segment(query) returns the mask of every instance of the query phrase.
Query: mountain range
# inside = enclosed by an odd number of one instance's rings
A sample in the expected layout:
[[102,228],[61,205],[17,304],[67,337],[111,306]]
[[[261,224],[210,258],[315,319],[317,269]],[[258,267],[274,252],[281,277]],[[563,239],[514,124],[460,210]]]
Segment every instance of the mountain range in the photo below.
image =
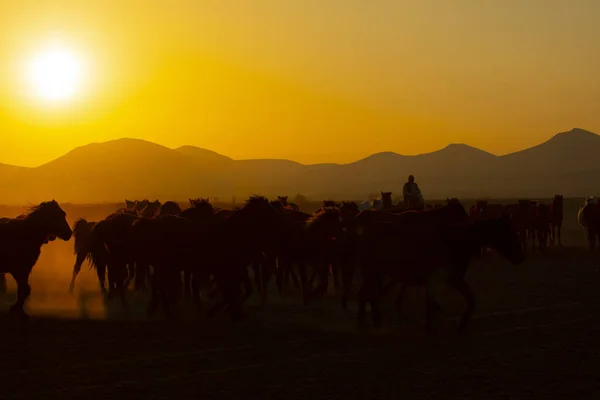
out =
[[324,164],[304,165],[293,161],[273,159],[235,160],[212,151],[192,146],[171,149],[148,141],[127,138],[81,146],[54,160],[35,168],[29,168],[0,164],[0,176],[4,190],[0,192],[0,204],[35,203],[53,198],[63,202],[80,203],[112,202],[138,198],[186,200],[191,197],[218,197],[223,200],[240,199],[254,193],[269,196],[302,194],[313,199],[366,199],[370,194],[388,190],[399,194],[408,174],[414,174],[426,199],[437,199],[449,197],[476,198],[486,197],[499,198],[532,197],[547,198],[558,192],[570,198],[600,193],[600,135],[576,127],[570,131],[557,134],[542,144],[514,153],[498,156],[464,144],[451,144],[438,151],[412,156],[388,152],[378,153],[349,164]]

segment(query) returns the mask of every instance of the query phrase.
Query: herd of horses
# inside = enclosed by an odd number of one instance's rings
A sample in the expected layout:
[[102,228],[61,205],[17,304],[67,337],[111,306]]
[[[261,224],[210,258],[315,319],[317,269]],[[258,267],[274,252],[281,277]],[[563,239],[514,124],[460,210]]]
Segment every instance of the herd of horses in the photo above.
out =
[[[370,305],[373,324],[378,328],[383,322],[378,302],[396,285],[401,287],[395,304],[399,307],[408,287],[426,286],[426,330],[433,331],[432,317],[440,307],[431,288],[436,281],[443,281],[463,296],[467,306],[459,322],[459,331],[466,327],[475,305],[475,297],[464,278],[470,262],[490,247],[513,264],[521,264],[531,241],[532,250],[537,233],[538,247],[543,250],[547,239],[553,244],[556,236],[560,246],[560,230],[562,223],[562,196],[557,195],[549,206],[525,200],[505,207],[479,200],[468,213],[458,199],[447,199],[446,204],[410,210],[387,202],[383,210],[360,210],[357,203],[325,201],[320,209],[310,214],[301,211],[284,196],[273,201],[261,196],[252,196],[242,206],[231,209],[215,209],[207,199],[190,199],[190,208],[182,209],[177,202],[126,201],[125,207],[96,222],[79,219],[70,227],[66,220],[66,215],[56,201],[44,202],[15,219],[3,219],[0,224],[0,273],[11,273],[17,284],[17,301],[9,310],[12,315],[28,318],[22,307],[30,293],[28,278],[44,244],[57,238],[67,241],[73,236],[76,259],[70,289],[74,288],[76,276],[87,259],[97,272],[100,288],[108,300],[119,297],[124,308],[128,309],[127,290],[132,283],[134,291],[149,290],[148,317],[152,316],[162,307],[167,316],[174,317],[181,300],[193,302],[198,313],[204,314],[204,302],[211,299],[210,316],[227,307],[232,320],[240,320],[244,303],[256,290],[263,305],[267,303],[269,282],[274,278],[280,296],[284,297],[291,282],[301,291],[304,305],[327,292],[331,275],[336,289],[341,291],[342,307],[346,309],[354,296],[358,301],[358,326],[366,327],[366,306]],[[595,213],[586,213],[596,218],[600,213],[600,206],[593,202]],[[355,280],[360,288],[354,293]]]

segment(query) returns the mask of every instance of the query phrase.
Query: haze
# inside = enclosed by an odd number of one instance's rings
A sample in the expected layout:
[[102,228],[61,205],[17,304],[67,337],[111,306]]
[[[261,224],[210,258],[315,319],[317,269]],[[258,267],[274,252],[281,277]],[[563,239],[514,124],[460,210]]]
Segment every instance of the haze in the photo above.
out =
[[[0,162],[33,167],[53,159],[80,145],[124,137],[142,138],[173,148],[183,145],[201,146],[236,159],[255,158],[286,158],[304,163],[327,162],[350,162],[380,151],[416,154],[440,149],[449,143],[464,142],[498,155],[541,143],[555,133],[578,126],[600,132],[598,105],[600,56],[597,50],[599,3],[591,0],[565,1],[391,1],[366,2],[357,0],[249,1],[175,1],[170,3],[131,1],[4,1],[0,6],[0,23],[5,34],[0,36]],[[23,63],[48,40],[59,40],[75,48],[93,67],[84,89],[75,101],[54,107],[30,103],[24,95],[20,74]]]

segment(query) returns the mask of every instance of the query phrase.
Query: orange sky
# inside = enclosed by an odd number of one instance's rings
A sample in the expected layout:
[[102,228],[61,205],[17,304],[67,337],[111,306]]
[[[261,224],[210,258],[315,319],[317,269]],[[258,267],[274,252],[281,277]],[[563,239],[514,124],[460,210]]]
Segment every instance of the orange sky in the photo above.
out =
[[[166,2],[151,1],[3,0],[0,4],[0,134],[0,162],[22,165],[39,165],[79,145],[123,137],[140,137],[172,147],[188,144],[209,148],[234,158],[288,158],[303,162],[349,162],[381,150],[412,154],[435,150],[453,142],[463,142],[499,154],[538,144],[555,133],[579,127],[600,133],[600,55],[598,51],[600,0],[459,0],[455,1],[269,0],[182,0]],[[22,82],[24,64],[50,40],[58,40],[75,49],[92,67],[78,97],[60,105],[31,101]]]

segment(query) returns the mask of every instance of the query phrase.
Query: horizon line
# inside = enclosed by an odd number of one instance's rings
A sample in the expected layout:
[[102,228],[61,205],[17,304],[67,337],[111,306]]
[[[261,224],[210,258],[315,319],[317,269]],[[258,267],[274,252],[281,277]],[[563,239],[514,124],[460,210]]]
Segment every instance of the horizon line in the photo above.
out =
[[92,142],[75,147],[61,155],[53,159],[34,166],[26,166],[11,164],[0,162],[1,165],[18,168],[31,169],[35,169],[43,166],[61,158],[80,148],[86,147],[92,145],[105,144],[122,140],[129,140],[145,142],[159,146],[170,150],[175,151],[184,147],[189,147],[204,150],[229,159],[232,161],[262,161],[266,160],[275,161],[286,161],[295,163],[304,166],[331,165],[340,165],[340,166],[352,164],[380,154],[392,154],[403,157],[415,157],[432,154],[442,151],[452,146],[464,146],[475,150],[480,151],[495,157],[502,157],[521,152],[536,147],[545,143],[562,134],[578,132],[586,132],[600,137],[597,133],[581,128],[572,128],[571,130],[553,134],[550,138],[536,145],[504,154],[496,154],[465,143],[449,143],[440,149],[428,152],[411,155],[402,154],[391,151],[379,151],[347,163],[323,162],[319,163],[305,164],[291,159],[279,158],[257,158],[235,159],[207,148],[194,145],[185,144],[175,147],[170,147],[166,145],[146,139],[133,137],[124,137],[108,140],[101,142]]

